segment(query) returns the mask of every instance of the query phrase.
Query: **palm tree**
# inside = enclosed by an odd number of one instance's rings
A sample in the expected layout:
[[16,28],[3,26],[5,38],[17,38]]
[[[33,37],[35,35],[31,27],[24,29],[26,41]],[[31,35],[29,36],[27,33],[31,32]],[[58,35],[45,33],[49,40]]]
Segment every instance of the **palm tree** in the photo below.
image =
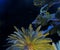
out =
[[55,50],[54,45],[53,47],[53,43],[52,46],[50,43],[53,41],[49,38],[46,38],[47,35],[49,35],[49,33],[45,34],[42,34],[41,30],[40,32],[40,27],[42,26],[40,26],[35,30],[34,31],[31,24],[30,24],[28,29],[24,29],[23,26],[20,31],[17,27],[14,26],[14,27],[16,30],[14,33],[16,34],[10,34],[12,35],[8,36],[8,40],[10,40],[7,42],[12,43],[11,47],[9,47],[9,50],[15,50],[12,48],[16,47],[20,50]]

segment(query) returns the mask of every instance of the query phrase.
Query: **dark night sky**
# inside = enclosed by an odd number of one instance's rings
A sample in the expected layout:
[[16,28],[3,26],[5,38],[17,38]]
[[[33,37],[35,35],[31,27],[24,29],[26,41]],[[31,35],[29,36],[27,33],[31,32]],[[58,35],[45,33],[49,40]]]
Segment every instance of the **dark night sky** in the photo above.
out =
[[[5,50],[6,40],[7,36],[12,33],[13,33],[14,29],[13,25],[14,26],[17,26],[18,28],[22,27],[22,26],[27,28],[30,23],[34,20],[39,13],[39,8],[34,6],[32,0],[0,0],[0,20],[2,24],[1,23],[0,30],[1,30],[0,33],[0,50]],[[3,48],[2,46],[3,44]]]

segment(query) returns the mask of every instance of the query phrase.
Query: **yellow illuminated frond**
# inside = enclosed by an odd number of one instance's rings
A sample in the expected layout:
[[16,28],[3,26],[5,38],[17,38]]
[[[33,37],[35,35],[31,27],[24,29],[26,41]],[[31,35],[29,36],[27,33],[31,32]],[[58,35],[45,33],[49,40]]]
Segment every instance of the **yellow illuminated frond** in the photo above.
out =
[[21,28],[23,33],[26,33],[24,28],[23,27]]
[[48,34],[49,36],[49,33],[45,34],[42,34],[41,30],[40,32],[40,27],[42,26],[40,26],[35,30],[34,31],[31,24],[30,24],[28,29],[25,30],[22,26],[22,29],[21,27],[22,31],[17,29],[18,28],[14,27],[15,28],[17,32],[14,33],[16,34],[10,34],[12,35],[8,36],[11,41],[12,41],[13,45],[11,46],[15,46],[18,47],[22,50],[26,49],[29,50],[48,50],[46,49],[50,50],[54,50],[54,46],[48,43],[52,42],[53,41],[49,38],[45,38]]

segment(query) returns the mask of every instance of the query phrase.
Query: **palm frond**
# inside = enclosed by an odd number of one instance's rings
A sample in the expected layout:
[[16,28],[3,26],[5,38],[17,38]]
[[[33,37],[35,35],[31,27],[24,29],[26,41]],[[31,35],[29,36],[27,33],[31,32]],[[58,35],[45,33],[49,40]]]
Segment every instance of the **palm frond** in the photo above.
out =
[[56,43],[56,46],[57,50],[60,50],[60,41]]
[[[22,50],[27,50],[25,49],[30,50],[48,50],[46,49],[50,50],[54,50],[54,46],[48,43],[52,42],[53,41],[49,38],[45,38],[48,34],[49,36],[49,33],[45,34],[42,34],[41,30],[40,32],[40,27],[42,26],[40,26],[35,30],[33,30],[33,28],[31,24],[30,24],[28,29],[24,29],[23,26],[21,29],[23,30],[20,30],[16,27],[15,26],[16,32],[13,33],[15,34],[10,34],[12,35],[8,36],[9,41],[7,42],[13,43],[12,45],[13,47],[17,47],[21,49]],[[11,46],[10,48],[12,48]],[[12,41],[13,42],[11,42],[11,41]]]
[[[33,2],[34,2],[34,4],[35,6],[42,6],[46,4],[48,4],[51,5],[52,3],[56,2],[57,0],[49,0],[47,1],[47,0],[34,0]],[[59,0],[58,0],[59,1]]]

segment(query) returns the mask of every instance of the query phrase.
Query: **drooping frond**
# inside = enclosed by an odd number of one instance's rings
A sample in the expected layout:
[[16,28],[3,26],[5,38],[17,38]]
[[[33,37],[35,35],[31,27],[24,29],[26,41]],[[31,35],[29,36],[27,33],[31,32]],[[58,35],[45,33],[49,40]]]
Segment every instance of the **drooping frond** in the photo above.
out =
[[60,50],[60,41],[56,43],[56,46],[57,50]]

